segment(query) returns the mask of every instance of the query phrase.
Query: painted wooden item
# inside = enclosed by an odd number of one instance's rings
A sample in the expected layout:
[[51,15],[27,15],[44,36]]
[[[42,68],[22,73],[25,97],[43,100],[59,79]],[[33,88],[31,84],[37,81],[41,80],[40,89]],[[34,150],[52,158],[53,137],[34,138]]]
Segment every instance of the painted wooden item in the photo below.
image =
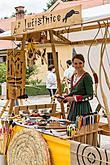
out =
[[107,151],[107,150],[92,146],[88,145],[73,141],[71,141],[70,148],[70,161],[71,163],[69,164],[73,165],[73,161],[75,165],[91,165],[89,164],[97,165],[101,165],[110,164],[110,151]]
[[74,25],[81,24],[81,5],[77,5],[79,6],[75,6],[63,9],[64,10],[58,10],[53,12],[43,13],[42,13],[38,15],[31,16],[25,19],[21,19],[17,21],[12,23],[12,35],[16,35],[20,34],[31,33],[36,31],[40,31],[44,30],[53,29],[57,28],[70,26]]
[[6,77],[7,83],[7,98],[10,99],[17,99],[17,97],[18,97],[25,94],[25,80],[26,76],[25,59],[25,52],[24,50],[20,51],[22,50],[14,50],[10,49],[9,51],[8,49],[7,60],[7,79]]

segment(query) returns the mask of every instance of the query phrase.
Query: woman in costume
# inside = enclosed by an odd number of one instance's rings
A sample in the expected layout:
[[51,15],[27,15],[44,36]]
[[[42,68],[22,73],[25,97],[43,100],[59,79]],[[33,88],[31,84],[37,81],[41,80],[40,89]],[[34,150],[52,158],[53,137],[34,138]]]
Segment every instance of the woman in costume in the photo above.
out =
[[82,54],[78,54],[74,56],[72,60],[73,65],[76,71],[75,70],[75,74],[73,74],[71,81],[71,92],[67,95],[63,101],[65,102],[69,102],[71,105],[70,111],[68,115],[68,120],[73,121],[75,121],[77,116],[84,116],[90,113],[91,113],[92,110],[89,102],[93,97],[93,83],[92,78],[89,73],[84,70],[84,65],[85,61],[83,56]]

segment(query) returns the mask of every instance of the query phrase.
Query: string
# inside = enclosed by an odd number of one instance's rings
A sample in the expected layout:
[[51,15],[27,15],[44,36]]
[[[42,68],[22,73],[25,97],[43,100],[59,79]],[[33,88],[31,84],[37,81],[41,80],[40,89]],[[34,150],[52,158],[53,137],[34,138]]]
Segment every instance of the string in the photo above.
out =
[[[108,56],[107,45],[105,50],[106,52],[107,60],[110,68],[110,61]],[[107,31],[110,39],[110,35],[108,27],[107,30]],[[101,28],[101,33],[103,38],[103,32]],[[105,22],[104,23],[105,25]]]

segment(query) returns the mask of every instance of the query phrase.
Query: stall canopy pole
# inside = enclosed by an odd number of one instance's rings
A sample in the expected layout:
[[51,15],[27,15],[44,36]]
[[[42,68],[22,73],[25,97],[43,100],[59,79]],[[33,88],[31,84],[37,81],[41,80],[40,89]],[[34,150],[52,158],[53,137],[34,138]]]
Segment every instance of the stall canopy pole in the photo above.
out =
[[[57,61],[57,59],[55,47],[53,36],[53,31],[51,30],[49,30],[50,39],[51,43],[52,51],[53,59],[56,72],[57,82],[58,88],[58,92],[61,96],[62,95],[62,91],[60,77],[58,66]],[[65,118],[64,104],[62,103],[60,103],[61,107],[62,117]]]
[[27,34],[24,34],[23,37],[22,43],[21,50],[24,50],[25,49],[25,45],[27,37]]
[[[24,34],[23,37],[21,48],[21,50],[24,50],[25,48],[27,36],[27,34]],[[25,64],[24,62],[25,67],[24,65],[25,69],[23,79],[23,83],[26,84],[26,57],[24,53],[25,59],[24,57],[25,60]],[[23,105],[23,101],[24,100],[20,99],[20,104]],[[25,88],[25,90],[26,90],[26,89]],[[26,94],[26,91],[25,92]]]

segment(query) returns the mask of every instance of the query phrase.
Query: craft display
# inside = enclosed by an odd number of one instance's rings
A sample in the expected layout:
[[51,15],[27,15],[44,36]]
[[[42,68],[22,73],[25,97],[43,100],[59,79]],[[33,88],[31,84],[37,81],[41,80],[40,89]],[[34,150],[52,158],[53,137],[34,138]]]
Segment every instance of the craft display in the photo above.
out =
[[50,157],[48,147],[46,143],[41,135],[41,134],[36,131],[32,129],[28,129],[24,128],[24,129],[20,131],[16,134],[15,135],[11,141],[9,147],[7,154],[7,159],[8,165],[21,165],[19,164],[26,165],[50,165]]
[[61,130],[66,131],[66,127],[68,123],[71,123],[67,120],[64,120],[62,121],[59,119],[55,117],[49,117],[51,116],[47,114],[31,113],[27,113],[23,114],[23,113],[21,114],[20,112],[20,115],[17,115],[9,118],[13,121],[11,122],[16,123],[14,124],[19,125],[30,128],[34,128],[43,132],[43,131],[49,129],[47,130],[52,129],[61,129],[59,130],[63,129]]
[[98,142],[99,142],[100,145],[100,140],[98,140],[98,136],[99,138],[101,137],[97,135],[100,133],[101,129],[99,128],[98,127],[99,119],[100,119],[98,114],[91,113],[91,114],[83,116],[77,117],[76,121],[73,124],[72,122],[65,119],[59,119],[55,117],[50,116],[47,110],[41,110],[43,111],[36,110],[32,110],[32,109],[28,111],[24,110],[20,110],[19,113],[19,115],[16,115],[10,118],[11,119],[12,119],[14,124],[29,128],[33,128],[37,130],[38,131],[55,136],[57,136],[64,139],[69,139],[81,142],[95,146],[97,146]]
[[[98,137],[98,133],[100,130],[98,129],[99,115],[97,114],[90,114],[86,116],[77,117],[77,120],[73,123],[65,119],[59,119],[55,117],[50,116],[50,109],[45,108],[41,110],[37,109],[19,110],[19,114],[17,115],[14,114],[8,118],[10,121],[8,124],[11,124],[10,129],[6,129],[7,124],[2,123],[3,127],[6,127],[2,129],[5,130],[7,137],[5,136],[3,143],[5,147],[3,150],[5,155],[6,151],[7,153],[7,161],[8,165],[31,165],[29,164],[38,165],[48,165],[52,163],[50,161],[49,150],[46,143],[42,137],[42,132],[44,136],[44,134],[51,135],[54,137],[57,137],[64,140],[64,139],[69,140],[70,144],[71,144],[72,140],[78,141],[95,146],[97,146]],[[95,162],[95,157],[91,158],[92,153],[88,158],[87,161],[85,157],[81,159],[81,160],[84,159],[85,162],[88,162],[88,159],[90,159],[90,162]],[[22,129],[15,134],[14,131],[15,125],[22,126]],[[8,138],[11,139],[10,143],[6,141]],[[76,161],[76,152],[74,156],[74,157]],[[78,157],[78,161],[80,161],[80,158],[81,157]],[[73,158],[73,156],[71,156],[71,161]],[[8,150],[7,152],[7,148],[8,146]],[[88,154],[88,149],[87,152]]]
[[[71,124],[67,126],[67,136],[76,141],[82,142],[86,144],[91,144],[89,145],[97,146],[98,142],[98,133],[100,133],[101,129],[98,128],[98,125],[100,117],[98,114],[93,114],[92,112],[92,114],[84,116],[77,117],[75,122],[73,123],[75,124]],[[99,142],[100,144],[100,139]]]
[[28,39],[27,52],[27,64],[30,66],[34,65],[36,60],[39,58],[41,59],[41,64],[44,65],[44,63],[47,64],[46,55],[46,49],[45,47],[42,51],[40,50],[35,48],[35,45],[32,38],[30,38]]
[[36,53],[35,49],[32,38],[30,38],[28,39],[27,52],[27,62],[29,66],[33,66],[31,65],[35,64],[35,60],[38,59],[36,57]]

